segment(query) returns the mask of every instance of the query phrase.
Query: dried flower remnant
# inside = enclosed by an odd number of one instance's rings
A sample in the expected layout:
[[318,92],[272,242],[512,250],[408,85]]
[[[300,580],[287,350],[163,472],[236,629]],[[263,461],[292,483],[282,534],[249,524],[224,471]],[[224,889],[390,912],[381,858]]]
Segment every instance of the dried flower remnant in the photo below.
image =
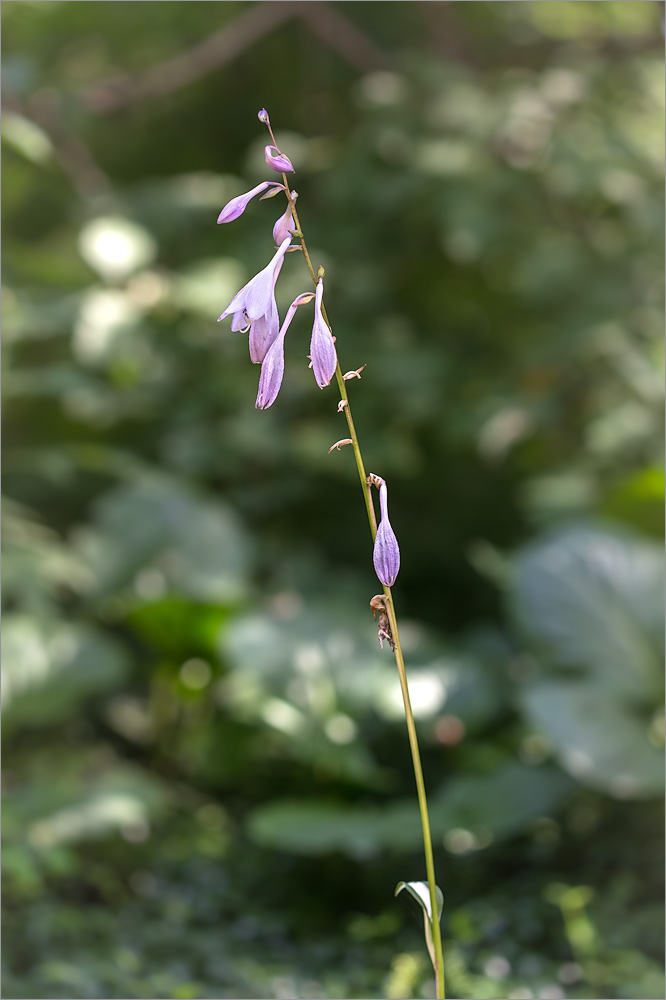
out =
[[233,221],[242,215],[250,200],[271,187],[271,195],[278,192],[280,190],[284,190],[284,186],[275,182],[266,181],[259,184],[249,191],[230,200],[224,207],[218,216],[217,223],[222,224]]
[[287,173],[288,172],[294,172],[294,168],[290,160],[286,155],[281,153],[277,146],[271,145],[265,146],[265,158],[267,165],[277,172]]
[[334,443],[328,450],[329,455],[333,450],[341,451],[340,450],[341,447],[349,444],[354,444],[351,438],[345,438],[347,439],[342,439]]
[[263,359],[256,402],[255,406],[259,409],[265,409],[271,406],[277,397],[284,375],[284,338],[298,306],[309,302],[313,297],[313,293],[303,293],[296,298],[289,307],[287,314],[278,334],[270,345]]
[[317,284],[315,306],[315,313],[310,348],[310,356],[316,381],[320,388],[328,386],[336,370],[337,360],[334,342],[331,332],[322,314],[323,278],[320,277]]
[[383,595],[375,595],[370,602],[370,606],[376,621],[378,614],[378,637],[380,646],[383,650],[383,640],[387,640],[392,650],[395,650],[396,646],[393,636],[389,618],[386,608],[386,597]]
[[344,381],[349,380],[354,378],[361,379],[361,373],[367,365],[363,364],[359,369],[346,372],[342,377]]
[[369,485],[374,485],[379,489],[380,511],[380,520],[376,533],[373,551],[373,564],[378,577],[381,583],[388,587],[394,586],[400,567],[400,556],[398,543],[388,517],[387,487],[385,481],[380,477],[370,474],[367,479]]

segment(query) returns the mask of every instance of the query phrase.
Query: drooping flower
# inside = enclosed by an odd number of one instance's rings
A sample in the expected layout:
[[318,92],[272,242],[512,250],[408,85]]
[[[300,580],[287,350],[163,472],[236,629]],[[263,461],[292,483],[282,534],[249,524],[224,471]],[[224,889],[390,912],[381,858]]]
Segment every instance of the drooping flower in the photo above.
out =
[[309,302],[313,298],[313,293],[303,293],[294,300],[289,308],[281,328],[266,352],[262,365],[256,402],[256,408],[264,409],[270,407],[276,399],[283,380],[284,370],[284,341],[287,330],[299,305]]
[[398,575],[400,564],[400,555],[397,540],[388,517],[387,486],[382,479],[379,488],[380,512],[380,522],[377,529],[373,552],[373,562],[376,573],[381,583],[389,587],[393,586]]
[[232,329],[237,330],[254,322],[267,314],[271,308],[271,302],[278,271],[277,265],[283,259],[292,238],[288,236],[280,245],[269,264],[256,275],[239,291],[219,318],[218,322],[233,314]]
[[[285,212],[276,222],[273,229],[273,236],[276,246],[279,246],[284,239],[291,234],[289,231],[295,229],[292,211],[292,205],[288,204]],[[291,191],[291,196],[293,202],[298,196],[296,191]]]
[[267,145],[265,148],[265,158],[267,165],[277,172],[293,172],[294,168],[289,158],[284,154],[274,145]]
[[269,188],[273,187],[277,190],[283,188],[283,185],[268,181],[264,181],[249,191],[230,200],[224,207],[220,213],[217,220],[217,224],[227,223],[233,221],[242,215],[249,202],[257,195]]
[[323,285],[323,278],[319,277],[316,289],[315,312],[310,348],[310,356],[316,381],[321,389],[329,384],[335,372],[337,360],[333,337],[329,328],[323,317],[322,311]]
[[280,324],[275,295],[275,284],[283,263],[284,257],[278,261],[273,278],[273,291],[269,309],[267,313],[251,324],[249,332],[249,350],[252,363],[262,363],[264,359],[268,349],[278,335]]

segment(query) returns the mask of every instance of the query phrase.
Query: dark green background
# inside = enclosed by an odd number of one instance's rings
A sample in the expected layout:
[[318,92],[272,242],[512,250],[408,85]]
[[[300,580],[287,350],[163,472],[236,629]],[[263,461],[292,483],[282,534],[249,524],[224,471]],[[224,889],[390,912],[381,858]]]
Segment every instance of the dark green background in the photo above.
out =
[[[662,339],[663,122],[662,5],[650,2],[353,3],[13,2],[3,3],[4,651],[4,998],[420,997],[433,991],[419,924],[391,894],[398,880],[424,877],[418,816],[393,658],[379,649],[368,601],[378,589],[353,455],[327,449],[346,432],[335,387],[319,392],[307,364],[311,316],[301,308],[287,336],[285,382],[271,410],[254,410],[257,378],[244,337],[215,322],[238,288],[268,262],[280,200],[253,203],[236,223],[215,226],[222,205],[267,177],[258,109],[268,107],[279,143],[295,164],[301,221],[315,262],[326,266],[326,301],[344,371],[368,365],[348,387],[367,468],[385,478],[403,563],[395,590],[430,796],[451,998],[662,997],[663,584]],[[309,285],[303,261],[291,253],[277,285],[280,310]]]

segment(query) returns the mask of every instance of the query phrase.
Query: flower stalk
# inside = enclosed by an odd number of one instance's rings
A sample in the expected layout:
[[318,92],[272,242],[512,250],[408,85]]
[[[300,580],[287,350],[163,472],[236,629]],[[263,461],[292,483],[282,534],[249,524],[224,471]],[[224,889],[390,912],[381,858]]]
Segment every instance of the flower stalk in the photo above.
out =
[[[384,591],[370,602],[374,614],[379,609],[385,635],[394,651],[404,707],[421,821],[430,907],[429,919],[432,936],[432,959],[435,972],[437,1000],[445,998],[444,967],[433,851],[425,785],[400,636],[391,589],[399,568],[399,553],[397,543],[388,519],[385,481],[379,477],[367,474],[352,413],[346,385],[348,377],[360,377],[361,368],[344,376],[333,343],[331,327],[322,299],[324,268],[314,269],[296,208],[297,193],[291,190],[287,173],[295,171],[290,161],[278,148],[266,110],[262,109],[258,116],[268,129],[272,142],[265,150],[267,165],[281,174],[288,208],[275,227],[281,243],[272,262],[237,295],[223,315],[235,314],[258,322],[251,312],[269,308],[276,258],[281,261],[287,249],[300,249],[314,286],[316,297],[311,359],[318,384],[322,387],[331,380],[333,353],[335,357],[334,372],[340,395],[337,412],[344,411],[350,438],[338,441],[329,451],[351,443],[363,495],[374,548],[373,560]],[[282,344],[287,327],[297,306],[314,297],[307,292],[294,301],[279,333],[268,348],[263,364],[257,405],[261,408],[272,403],[282,378]],[[227,206],[220,215],[221,221],[230,221],[242,212],[251,197],[276,183],[266,182]],[[378,527],[372,494],[373,484],[380,492],[381,519]],[[298,245],[288,245],[292,237],[299,241]],[[293,220],[293,229],[287,226]]]
[[[411,703],[405,665],[391,588],[383,584],[386,612],[388,616],[395,645],[394,651],[403,701],[414,773],[423,837],[427,879],[430,897],[435,960],[436,994],[437,1000],[445,997],[445,978],[440,924],[438,916],[434,859],[426,793],[417,734]],[[373,544],[377,533],[377,521],[371,493],[372,486],[369,482],[354,422],[346,386],[338,358],[335,373],[353,450],[366,508]],[[284,175],[285,192],[290,204],[295,226],[294,234],[300,243],[304,258],[315,288],[318,282],[318,275],[315,271],[308,251],[302,228],[286,175]],[[322,304],[322,314],[330,330],[330,324],[325,308]],[[267,126],[275,143],[270,124],[267,120]]]

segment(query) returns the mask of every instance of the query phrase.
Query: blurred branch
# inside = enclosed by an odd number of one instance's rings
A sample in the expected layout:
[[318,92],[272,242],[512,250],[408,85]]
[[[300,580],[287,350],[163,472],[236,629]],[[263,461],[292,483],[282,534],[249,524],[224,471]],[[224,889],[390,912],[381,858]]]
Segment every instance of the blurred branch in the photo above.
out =
[[355,24],[327,2],[308,3],[279,0],[251,6],[223,28],[185,52],[137,76],[120,76],[83,94],[82,100],[87,109],[99,114],[107,114],[140,100],[169,94],[203,77],[234,59],[271,31],[292,17],[299,18],[319,37],[357,70],[365,71],[387,66],[387,58]]
[[326,2],[307,2],[299,4],[298,15],[321,40],[340,55],[352,66],[361,72],[387,68],[391,61],[357,25],[342,14],[338,8]]
[[127,75],[115,78],[83,95],[83,102],[92,112],[108,113],[145,98],[166,95],[191,83],[230,61],[235,57],[294,14],[298,5],[294,2],[268,2],[258,5],[254,4],[223,28],[190,49],[134,77]]
[[107,190],[110,186],[109,179],[99,166],[87,146],[67,124],[64,117],[61,98],[55,88],[44,88],[37,91],[24,103],[15,97],[4,97],[2,103],[3,108],[12,111],[39,126],[47,135],[52,145],[54,156],[79,196],[83,198],[93,197]]
[[436,2],[419,2],[418,7],[424,23],[426,34],[431,50],[439,56],[451,60],[470,63],[469,46],[465,45],[461,32],[461,27],[456,16],[454,5],[447,0],[436,0]]

